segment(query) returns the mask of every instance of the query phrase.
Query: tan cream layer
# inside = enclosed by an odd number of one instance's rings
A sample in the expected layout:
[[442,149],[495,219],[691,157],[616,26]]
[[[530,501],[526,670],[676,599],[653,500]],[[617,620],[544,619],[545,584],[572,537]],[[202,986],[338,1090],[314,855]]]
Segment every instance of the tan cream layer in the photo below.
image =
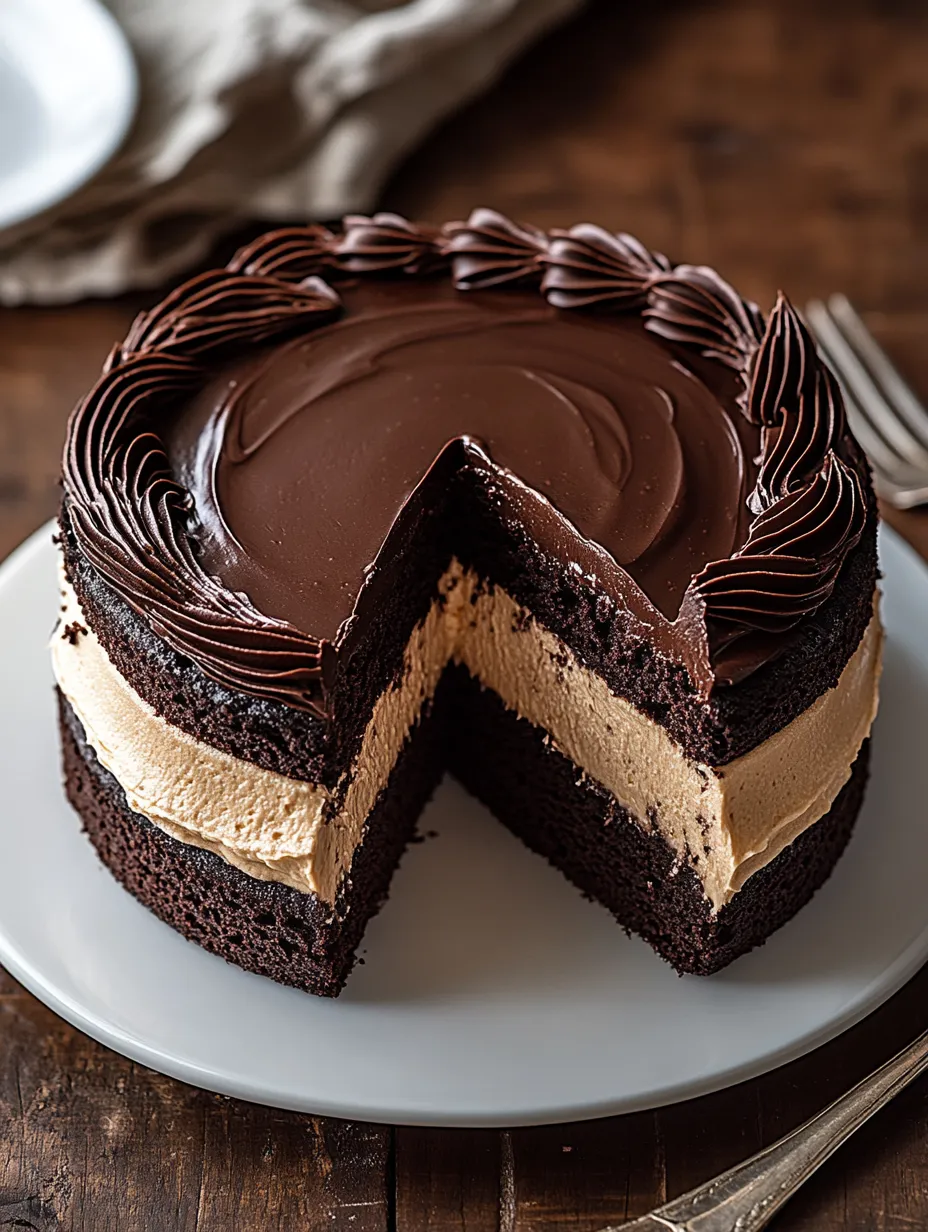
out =
[[57,681],[77,714],[100,761],[124,787],[130,807],[182,841],[210,849],[252,876],[277,880],[333,902],[369,814],[426,699],[433,694],[446,663],[462,663],[513,710],[548,732],[554,745],[647,825],[656,827],[680,858],[692,861],[715,910],[728,902],[750,875],[827,812],[847,778],[876,711],[882,634],[876,614],[838,684],[792,723],[746,755],[720,769],[690,761],[665,730],[611,692],[599,676],[580,665],[562,642],[525,613],[503,590],[486,588],[454,562],[439,584],[440,598],[409,641],[401,681],[378,699],[353,770],[334,792],[267,771],[201,743],[159,717],[120,675],[91,631],[68,639],[61,631],[84,620],[72,590],[63,583],[65,609],[51,647]]
[[[279,881],[334,903],[339,880],[349,867],[365,822],[426,699],[433,694],[450,653],[446,643],[447,627],[438,603],[414,633],[406,650],[406,668],[401,686],[384,692],[374,708],[350,782],[337,792],[260,768],[200,741],[160,717],[122,677],[87,624],[73,589],[63,578],[61,615],[50,645],[57,683],[73,708],[98,759],[122,786],[130,807],[180,841],[208,849],[255,878]],[[330,806],[334,795],[342,801],[335,815]]]
[[[741,757],[718,769],[690,760],[662,727],[613,694],[600,676],[582,667],[555,636],[533,621],[531,637],[515,632],[524,615],[510,597],[498,590],[463,605],[474,615],[459,634],[455,657],[520,715],[549,732],[556,747],[607,789],[644,824],[656,826],[681,859],[692,858],[713,908],[724,906],[749,877],[828,811],[846,781],[876,714],[882,651],[882,631],[877,610],[837,685],[783,729]],[[458,583],[467,598],[477,583],[465,575]]]

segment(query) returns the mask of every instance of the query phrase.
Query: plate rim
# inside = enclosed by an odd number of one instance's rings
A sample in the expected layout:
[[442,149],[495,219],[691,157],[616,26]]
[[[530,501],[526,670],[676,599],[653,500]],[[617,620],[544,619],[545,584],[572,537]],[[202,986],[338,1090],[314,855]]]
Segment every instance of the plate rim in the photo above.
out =
[[[655,1091],[640,1092],[638,1096],[517,1109],[491,1114],[460,1112],[442,1114],[433,1107],[388,1107],[368,1105],[357,1099],[306,1099],[193,1062],[164,1050],[82,1008],[76,1000],[60,993],[0,930],[0,964],[47,1007],[88,1036],[128,1058],[193,1087],[284,1110],[387,1125],[445,1128],[482,1128],[495,1129],[559,1124],[652,1110],[709,1095],[772,1072],[834,1040],[885,1004],[928,962],[928,922],[923,931],[913,939],[885,971],[881,980],[873,980],[847,1010],[781,1047],[743,1063]],[[57,525],[53,519],[36,530],[0,564],[0,593],[47,548]],[[924,570],[927,562],[896,532],[881,523],[881,537],[890,541],[914,565]]]
[[[93,24],[108,50],[103,70],[108,72],[115,104],[108,116],[108,125],[101,128],[98,138],[83,163],[70,167],[67,174],[54,177],[39,177],[38,186],[33,195],[12,208],[5,209],[0,196],[0,234],[39,216],[64,201],[91,180],[112,158],[124,141],[137,112],[140,93],[138,70],[127,36],[113,14],[98,0],[68,0],[75,20],[82,24]],[[29,166],[40,167],[49,162],[47,153],[42,152]],[[95,57],[93,77],[98,80],[102,61]]]

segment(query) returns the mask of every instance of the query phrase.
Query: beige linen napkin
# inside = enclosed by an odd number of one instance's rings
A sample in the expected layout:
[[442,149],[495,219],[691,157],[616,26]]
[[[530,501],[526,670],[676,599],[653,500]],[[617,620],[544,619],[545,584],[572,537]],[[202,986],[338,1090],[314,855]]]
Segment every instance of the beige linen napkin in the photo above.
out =
[[391,168],[443,116],[488,85],[529,41],[580,6],[583,0],[119,0],[107,1],[132,44],[141,79],[141,102],[134,126],[121,151],[93,181],[48,213],[0,233],[0,303],[61,302],[161,283],[203,257],[219,235],[248,219],[319,219],[372,207]]

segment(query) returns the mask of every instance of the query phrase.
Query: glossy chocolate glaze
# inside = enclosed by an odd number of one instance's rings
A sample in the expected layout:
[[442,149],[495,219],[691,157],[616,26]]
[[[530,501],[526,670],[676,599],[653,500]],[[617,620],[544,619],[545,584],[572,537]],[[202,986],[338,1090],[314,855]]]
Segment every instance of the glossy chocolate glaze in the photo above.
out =
[[586,224],[547,233],[480,208],[465,221],[434,228],[387,214],[346,217],[339,232],[313,225],[269,233],[238,252],[226,268],[202,272],[139,316],[71,417],[62,465],[68,516],[85,559],[157,634],[214,680],[230,689],[327,716],[329,685],[349,631],[398,586],[423,585],[418,553],[424,525],[458,527],[440,554],[449,557],[471,521],[459,481],[499,522],[491,532],[544,549],[604,603],[602,618],[685,669],[699,698],[739,681],[785,650],[795,628],[828,599],[874,505],[866,463],[847,429],[839,389],[798,316],[782,295],[767,321],[711,268],[674,264],[629,236]]
[[[166,437],[172,470],[194,497],[203,567],[262,611],[326,640],[336,640],[401,508],[449,441],[467,439],[486,457],[500,482],[517,500],[526,486],[546,499],[580,538],[598,546],[626,571],[658,610],[672,622],[692,576],[709,560],[727,557],[746,536],[758,434],[736,410],[724,372],[714,392],[632,319],[613,320],[561,313],[528,294],[460,294],[446,281],[366,281],[339,288],[347,312],[338,321],[282,345],[236,362],[208,385],[174,421]],[[539,524],[541,546],[556,547]]]

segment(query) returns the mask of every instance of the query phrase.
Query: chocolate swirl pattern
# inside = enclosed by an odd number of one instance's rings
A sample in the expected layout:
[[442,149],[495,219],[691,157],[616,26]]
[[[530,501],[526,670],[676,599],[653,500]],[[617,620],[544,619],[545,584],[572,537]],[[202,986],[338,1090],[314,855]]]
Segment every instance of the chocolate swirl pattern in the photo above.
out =
[[604,306],[625,310],[643,306],[647,301],[649,288],[654,278],[671,270],[670,262],[662,254],[649,252],[635,237],[622,233],[614,235],[597,226],[579,223],[569,230],[553,230],[548,250],[541,258],[545,271],[541,289],[551,304],[557,308],[570,309]]
[[[155,432],[133,434],[145,406],[155,397],[163,398],[168,406],[172,397],[195,388],[200,381],[197,366],[183,358],[155,353],[124,358],[120,350],[109,357],[107,370],[87,396],[77,405],[70,419],[63,460],[64,479],[77,516],[84,512],[91,513],[99,500],[107,497],[115,473],[114,464],[124,444],[149,444],[156,453],[161,439]],[[137,484],[139,477],[124,470],[123,481]]]
[[707,620],[726,626],[722,640],[728,643],[747,631],[785,632],[830,596],[845,557],[859,541],[865,525],[867,507],[859,476],[837,453],[845,443],[846,427],[842,399],[836,379],[818,357],[811,337],[782,292],[768,321],[754,367],[747,409],[750,420],[763,425],[761,463],[756,486],[748,501],[755,515],[745,545],[728,560],[711,563],[694,579],[690,592],[704,603]]
[[[844,560],[860,539],[869,508],[863,462],[847,435],[840,392],[796,314],[781,296],[764,331],[761,315],[710,269],[670,264],[631,238],[584,225],[546,235],[488,210],[476,210],[465,223],[450,224],[440,233],[389,214],[349,218],[338,235],[322,227],[289,228],[263,236],[237,253],[227,269],[210,271],[187,282],[136,321],[93,390],[77,407],[70,421],[63,468],[68,511],[81,548],[101,575],[166,640],[212,678],[233,689],[324,715],[322,671],[328,644],[258,610],[246,596],[223,585],[201,561],[189,492],[172,476],[161,430],[162,415],[208,381],[214,358],[237,346],[270,341],[323,326],[340,312],[341,300],[318,273],[424,275],[450,260],[456,288],[479,289],[539,284],[554,309],[636,313],[648,331],[675,344],[691,347],[739,374],[745,382],[745,417],[760,428],[761,457],[756,485],[748,500],[753,517],[741,546],[693,575],[673,629],[690,624],[697,612],[705,661],[687,664],[704,696],[725,673],[715,669],[733,643],[750,634],[781,635],[829,596]],[[576,406],[577,386],[544,377],[547,398]],[[664,515],[670,528],[679,514],[672,503]],[[604,415],[594,397],[585,414]]]
[[777,425],[785,409],[798,407],[800,403],[809,399],[815,386],[818,372],[822,370],[813,340],[790,303],[781,292],[763,337],[751,381],[749,400],[749,411],[754,422],[767,426]]
[[648,304],[644,311],[647,328],[669,341],[697,347],[706,358],[717,360],[740,373],[746,373],[763,331],[763,320],[756,306],[745,301],[711,268],[699,266],[681,265],[651,280],[648,290]]
[[286,282],[300,282],[304,279],[322,273],[332,260],[336,238],[327,228],[317,225],[282,229],[266,233],[238,251],[227,266],[228,271],[252,277],[276,278]]
[[804,392],[798,403],[781,409],[780,423],[762,430],[762,461],[756,487],[749,500],[749,506],[755,514],[760,514],[775,501],[812,479],[822,459],[831,450],[840,447],[846,432],[843,403],[836,379],[829,369],[819,366],[815,374],[813,389]]
[[322,714],[321,682],[322,648],[318,642],[283,622],[263,616],[243,595],[232,592],[199,566],[190,529],[191,500],[187,491],[172,478],[157,418],[170,410],[177,397],[200,386],[207,375],[201,361],[238,340],[268,340],[291,331],[294,324],[327,319],[339,305],[335,293],[317,278],[294,288],[275,280],[209,271],[176,290],[151,312],[138,317],[124,343],[109,359],[105,374],[72,414],[65,444],[63,476],[73,528],[90,563],[158,634],[221,684]]
[[451,256],[455,285],[461,290],[539,283],[542,275],[541,260],[548,247],[547,235],[536,228],[515,222],[492,210],[480,208],[473,211],[466,222],[448,223],[444,229],[446,240],[444,251]]
[[751,363],[763,331],[763,319],[756,305],[744,300],[713,269],[687,265],[673,267],[663,254],[650,252],[633,237],[621,233],[613,235],[596,226],[581,223],[567,231],[553,231],[548,250],[539,257],[545,269],[542,289],[553,306],[564,309],[611,307],[615,310],[641,309],[647,329],[669,341],[698,348],[703,355],[737,371],[746,387],[738,403],[745,401]]
[[343,221],[343,235],[333,248],[342,269],[355,274],[370,274],[399,271],[411,275],[417,275],[432,272],[446,262],[437,245],[440,231],[413,223],[398,215],[384,212],[373,216],[349,215]]
[[[229,591],[200,567],[185,523],[191,507],[188,493],[172,479],[160,438],[151,432],[132,435],[124,449],[114,443],[105,420],[127,423],[154,386],[162,402],[171,390],[188,390],[198,375],[184,362],[144,358],[119,369],[94,391],[100,422],[70,444],[81,459],[92,458],[94,469],[101,478],[95,499],[85,503],[72,499],[70,515],[84,553],[96,570],[145,617],[156,633],[199,664],[206,674],[228,687],[253,692],[302,708],[321,710],[321,647],[297,631],[261,615],[243,595]],[[69,481],[76,469],[72,461],[67,473]]]
[[339,310],[338,295],[319,278],[309,277],[295,287],[276,278],[253,275],[236,275],[224,270],[206,271],[171,293],[151,311],[136,318],[122,347],[124,355],[154,351],[186,357],[207,357],[218,349],[227,348],[237,343],[258,343],[279,336],[288,330],[317,323]]
[[819,359],[812,338],[785,296],[781,292],[766,327],[753,370],[746,412],[751,421],[762,425],[761,463],[756,486],[747,503],[758,516],[779,499],[807,483],[811,482],[830,452],[843,449],[847,431],[842,397],[836,378]]
[[746,544],[728,560],[710,564],[693,580],[692,592],[704,602],[708,619],[729,625],[725,638],[750,629],[781,634],[817,608],[830,595],[847,552],[859,542],[866,521],[866,507],[858,476],[830,450],[822,467],[812,482],[775,502],[754,520]]

